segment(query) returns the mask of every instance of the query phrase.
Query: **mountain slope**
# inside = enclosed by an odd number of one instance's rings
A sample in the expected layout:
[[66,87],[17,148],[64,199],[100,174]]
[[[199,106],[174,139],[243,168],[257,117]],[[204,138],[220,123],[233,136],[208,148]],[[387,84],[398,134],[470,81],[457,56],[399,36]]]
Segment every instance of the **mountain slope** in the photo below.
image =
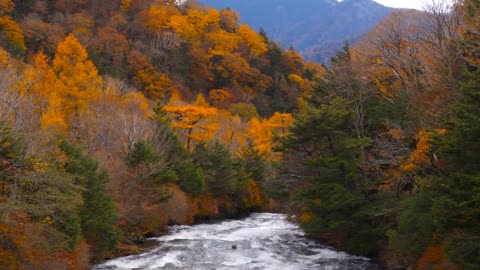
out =
[[305,0],[299,1],[277,0],[266,0],[262,1],[250,0],[243,1],[227,0],[203,0],[202,3],[218,8],[230,8],[238,11],[242,21],[248,24],[255,29],[263,28],[272,39],[277,41],[284,47],[292,47],[301,52],[307,59],[327,63],[329,59],[346,41],[353,42],[357,41],[362,34],[372,29],[375,24],[391,13],[394,9],[386,7],[371,0],[345,0],[341,2],[334,0]]

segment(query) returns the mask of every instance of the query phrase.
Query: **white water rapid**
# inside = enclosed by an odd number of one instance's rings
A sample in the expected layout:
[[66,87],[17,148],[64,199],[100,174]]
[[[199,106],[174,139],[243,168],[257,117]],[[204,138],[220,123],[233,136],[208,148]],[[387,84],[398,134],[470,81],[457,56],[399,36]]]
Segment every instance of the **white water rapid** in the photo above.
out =
[[190,226],[171,226],[169,234],[155,239],[158,243],[158,247],[146,253],[115,259],[94,267],[95,270],[125,269],[159,269],[172,270],[176,269],[193,270],[265,270],[361,270],[379,270],[380,268],[365,258],[350,255],[346,253],[337,251],[306,238],[298,226],[288,221],[284,214],[258,213],[241,220],[231,220],[213,224],[205,224]]

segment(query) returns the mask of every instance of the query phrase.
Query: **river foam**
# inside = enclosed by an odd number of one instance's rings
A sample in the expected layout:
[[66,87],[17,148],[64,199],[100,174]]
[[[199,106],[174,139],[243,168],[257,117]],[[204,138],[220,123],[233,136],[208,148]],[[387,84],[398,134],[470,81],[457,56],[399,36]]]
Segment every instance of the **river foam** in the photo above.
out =
[[306,238],[300,228],[295,224],[288,221],[284,214],[256,213],[245,219],[224,221],[214,224],[203,224],[191,226],[171,226],[169,234],[155,239],[158,243],[158,247],[146,253],[115,259],[93,267],[97,270],[118,269],[156,269],[175,270],[179,269],[192,270],[243,270],[311,270],[315,269],[334,270],[379,270],[379,267],[371,263],[368,259],[347,254],[333,249]]

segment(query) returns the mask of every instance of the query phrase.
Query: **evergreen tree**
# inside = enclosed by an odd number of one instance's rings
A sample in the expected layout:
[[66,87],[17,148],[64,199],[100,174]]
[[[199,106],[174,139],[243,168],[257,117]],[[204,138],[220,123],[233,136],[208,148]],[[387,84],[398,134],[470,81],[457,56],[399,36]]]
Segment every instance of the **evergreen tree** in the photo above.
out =
[[170,126],[170,120],[163,110],[161,105],[157,105],[154,110],[154,115],[155,127],[152,136],[146,141],[137,141],[127,155],[126,160],[127,164],[136,170],[139,177],[147,181],[153,181],[151,185],[161,185],[167,183],[175,183],[179,185],[181,189],[190,194],[197,197],[202,195],[204,191],[204,179],[203,174],[199,166],[194,163],[192,158]]
[[480,219],[480,127],[480,68],[468,65],[461,89],[463,97],[455,106],[453,119],[449,122],[447,135],[437,137],[436,143],[441,157],[447,161],[448,169],[433,180],[430,185],[434,196],[432,210],[436,227],[439,232],[448,234],[448,251],[456,261],[461,263],[466,269],[478,269],[480,265]]
[[[430,243],[447,242],[447,253],[452,260],[460,265],[462,269],[479,269],[480,264],[480,205],[480,73],[478,47],[480,43],[480,37],[478,33],[478,20],[480,13],[480,4],[476,1],[467,1],[462,2],[465,11],[464,18],[466,23],[473,25],[466,33],[460,45],[466,57],[463,67],[465,71],[460,83],[461,98],[445,116],[443,122],[447,131],[445,135],[437,134],[433,139],[433,150],[445,166],[441,166],[419,181],[420,187],[420,193],[413,198],[408,200],[400,214],[398,228],[391,236],[391,242],[398,247],[403,245],[404,250],[417,250],[414,255],[418,256]],[[416,228],[415,238],[411,233],[412,227]]]
[[[205,189],[204,174],[200,167],[195,163],[191,157],[187,156],[186,158],[182,160],[175,164],[175,170],[179,177],[179,186],[186,192],[196,197],[200,196],[204,193]],[[185,150],[186,155],[188,154]]]
[[68,159],[65,165],[65,170],[76,177],[77,182],[84,187],[83,198],[84,202],[80,209],[81,224],[84,236],[89,244],[93,246],[94,255],[97,255],[105,251],[112,250],[115,246],[119,238],[119,235],[116,229],[116,224],[118,219],[112,199],[106,189],[106,185],[109,180],[108,174],[104,169],[100,169],[96,160],[90,157],[84,155],[80,149],[74,145],[66,141],[61,141],[60,148],[67,154]]
[[167,159],[171,161],[171,166],[159,177],[170,177],[178,180],[178,185],[186,192],[196,197],[202,196],[205,186],[203,172],[199,166],[195,164],[189,152],[185,148],[178,137],[170,126],[171,119],[167,117],[161,105],[157,105],[155,109],[154,108],[156,125],[154,135],[151,140],[151,143],[158,146],[167,141],[167,149],[162,151]]
[[217,142],[208,146],[202,143],[197,145],[194,151],[193,156],[194,160],[203,170],[208,190],[212,192],[214,196],[233,195],[238,191],[243,179],[244,180],[248,180],[243,177],[241,165],[238,161],[234,159],[226,147]]
[[250,142],[247,146],[240,151],[239,155],[242,161],[244,167],[251,178],[258,182],[263,182],[266,177],[265,173],[266,169],[266,154],[261,152],[254,148],[254,147]]
[[[463,98],[454,106],[453,114],[447,122],[448,132],[444,135],[437,135],[434,139],[435,150],[441,160],[446,162],[448,168],[438,169],[427,176],[419,179],[420,193],[413,198],[407,200],[399,216],[399,225],[397,230],[390,235],[393,247],[405,254],[417,256],[431,243],[447,241],[447,252],[453,260],[461,265],[463,269],[478,269],[480,260],[480,214],[478,210],[480,206],[480,168],[479,164],[480,156],[480,69],[471,69],[467,72],[461,88]],[[416,232],[413,236],[410,230],[416,227]]]
[[[285,152],[286,167],[294,169],[289,173],[299,178],[295,185],[306,186],[299,195],[307,207],[306,213],[303,217],[303,226],[307,232],[317,236],[336,234],[339,241],[344,241],[350,250],[359,253],[367,254],[374,250],[374,239],[378,239],[381,235],[377,228],[372,227],[374,216],[374,207],[366,195],[371,189],[369,182],[364,176],[361,169],[362,159],[362,149],[369,145],[369,139],[360,137],[355,131],[355,112],[352,105],[356,102],[353,95],[343,97],[344,93],[353,89],[343,89],[347,86],[352,87],[355,77],[350,77],[350,83],[346,84],[346,78],[337,79],[340,70],[350,63],[349,53],[347,46],[344,51],[339,53],[336,58],[332,59],[333,66],[310,97],[305,98],[306,102],[295,117],[294,125],[290,130],[291,134],[282,140],[282,147]],[[341,75],[353,76],[342,73]]]

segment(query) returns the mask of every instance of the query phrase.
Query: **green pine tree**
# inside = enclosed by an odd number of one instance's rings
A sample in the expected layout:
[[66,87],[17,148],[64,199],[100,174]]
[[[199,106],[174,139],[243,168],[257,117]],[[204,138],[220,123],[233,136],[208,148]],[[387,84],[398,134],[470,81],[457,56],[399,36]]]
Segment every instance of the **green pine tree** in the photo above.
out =
[[232,155],[225,146],[221,145],[218,141],[213,144],[208,146],[202,143],[197,145],[192,155],[195,161],[200,167],[204,173],[208,190],[216,196],[233,195],[238,192],[243,180],[247,180],[242,175],[242,171],[241,164],[231,156]]
[[85,156],[78,147],[66,141],[61,141],[60,148],[67,154],[68,159],[65,165],[65,170],[69,173],[76,177],[77,182],[84,187],[83,198],[84,202],[80,209],[80,213],[83,235],[89,244],[93,246],[93,254],[98,255],[102,252],[112,250],[115,246],[119,238],[119,234],[116,228],[118,217],[116,213],[112,198],[108,193],[106,189],[106,185],[109,180],[108,174],[104,169],[100,169],[98,165],[98,161],[89,156]]
[[480,148],[480,67],[467,66],[467,71],[461,87],[463,98],[455,105],[453,118],[448,123],[448,133],[443,136],[438,136],[436,143],[439,152],[439,156],[447,161],[448,169],[433,180],[431,184],[431,191],[434,195],[432,210],[436,227],[439,232],[448,234],[448,251],[454,260],[460,263],[466,269],[478,269],[480,265]]
[[[396,231],[392,231],[390,235],[392,246],[398,250],[404,249],[404,254],[415,249],[417,257],[430,243],[447,242],[447,252],[452,260],[457,263],[463,269],[480,269],[480,263],[480,127],[480,68],[478,64],[479,53],[471,55],[472,49],[478,50],[480,43],[477,24],[477,31],[467,32],[460,44],[466,56],[464,66],[465,71],[464,76],[460,81],[460,86],[461,97],[452,108],[445,117],[444,122],[447,133],[443,135],[438,134],[432,141],[434,150],[440,160],[444,161],[446,166],[433,171],[429,175],[418,180],[420,187],[420,193],[407,201],[399,217],[399,225]],[[480,14],[480,2],[467,0],[463,4],[466,11],[464,19],[467,23],[476,22]],[[415,227],[417,232],[413,238],[410,230]]]
[[[368,254],[375,250],[375,239],[382,237],[382,229],[373,226],[375,219],[375,207],[367,195],[372,188],[370,183],[363,174],[361,166],[363,148],[368,146],[370,139],[358,136],[355,130],[355,112],[352,105],[356,102],[354,95],[344,95],[349,91],[355,91],[355,85],[356,81],[353,73],[342,73],[343,82],[336,78],[342,70],[352,72],[348,67],[350,59],[347,45],[343,52],[339,52],[336,58],[332,59],[333,66],[327,73],[325,79],[321,81],[311,97],[307,99],[307,104],[302,107],[300,113],[295,115],[295,121],[290,130],[291,134],[281,140],[286,162],[290,162],[287,166],[292,172],[286,172],[297,177],[296,186],[304,186],[299,195],[311,217],[302,224],[306,232],[316,236],[336,235],[337,241],[342,241],[349,250],[357,253]],[[349,76],[350,80],[347,84],[344,75]],[[346,86],[351,88],[347,89],[341,88]]]

